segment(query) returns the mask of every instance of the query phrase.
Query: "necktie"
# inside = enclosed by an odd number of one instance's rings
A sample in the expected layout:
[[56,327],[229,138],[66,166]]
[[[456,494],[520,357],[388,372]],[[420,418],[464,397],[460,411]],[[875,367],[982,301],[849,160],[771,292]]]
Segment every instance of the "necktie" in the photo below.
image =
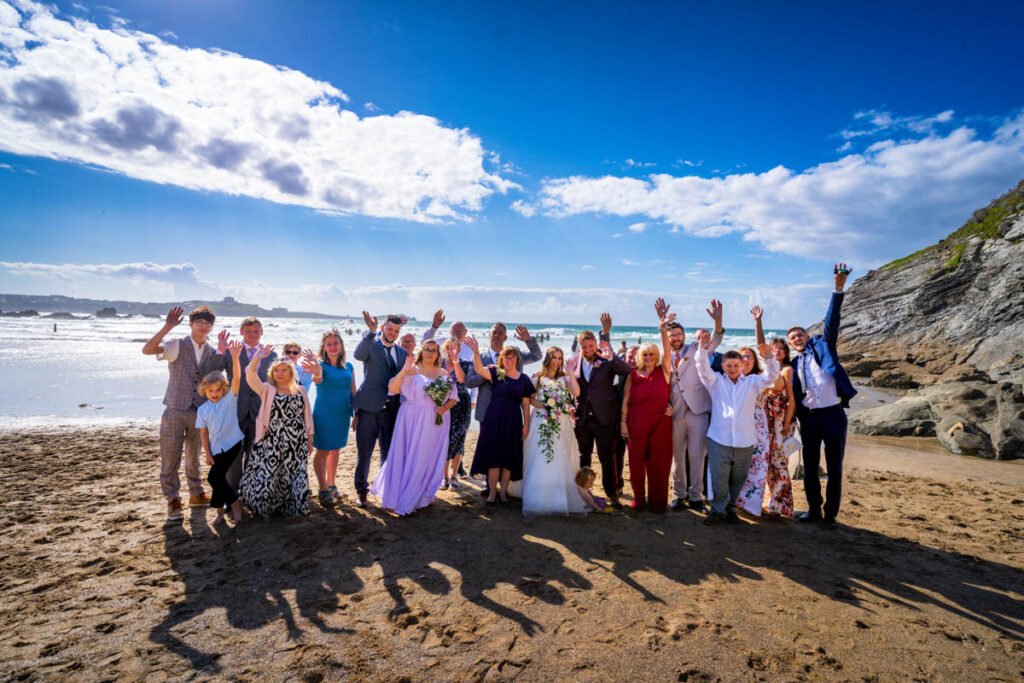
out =
[[385,347],[385,352],[387,357],[390,376],[392,377],[396,375],[398,371],[397,364],[395,359],[393,355],[394,351],[393,352],[393,347]]

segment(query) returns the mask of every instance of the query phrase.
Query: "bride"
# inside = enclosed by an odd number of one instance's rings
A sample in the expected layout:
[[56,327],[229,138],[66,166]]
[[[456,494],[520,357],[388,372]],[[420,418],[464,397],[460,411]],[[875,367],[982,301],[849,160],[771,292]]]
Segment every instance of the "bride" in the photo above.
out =
[[560,387],[574,398],[581,393],[576,378],[564,372],[564,355],[559,347],[548,347],[540,371],[533,378],[537,392],[530,398],[532,407],[529,432],[524,447],[524,454],[522,491],[524,516],[585,514],[586,509],[577,489],[575,478],[579,465],[579,452],[569,414],[561,414],[556,418],[557,432],[552,435],[549,444],[544,443],[542,431],[552,432],[550,428],[541,430],[548,417],[547,406],[540,401],[545,392]]

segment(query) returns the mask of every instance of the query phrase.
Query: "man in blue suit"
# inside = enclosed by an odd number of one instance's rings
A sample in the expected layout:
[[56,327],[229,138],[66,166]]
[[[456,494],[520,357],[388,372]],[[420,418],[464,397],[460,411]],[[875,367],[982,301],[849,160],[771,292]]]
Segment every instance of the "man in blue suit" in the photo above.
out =
[[381,463],[386,462],[400,402],[400,395],[388,395],[388,383],[405,364],[406,353],[397,342],[401,333],[401,328],[405,321],[399,316],[388,315],[378,336],[377,334],[378,320],[364,310],[363,315],[368,329],[354,350],[354,357],[363,363],[363,380],[354,397],[355,418],[353,426],[356,432],[357,458],[354,481],[360,507],[365,507],[369,488],[368,477],[374,445],[379,442]]
[[[794,394],[796,401],[796,416],[800,426],[803,448],[805,493],[810,509],[796,518],[801,522],[821,522],[824,528],[835,529],[842,491],[842,468],[847,432],[847,419],[845,411],[856,391],[839,361],[837,346],[844,287],[850,271],[845,264],[837,264],[834,269],[834,291],[825,317],[823,334],[811,337],[803,327],[791,327],[787,332],[787,340],[796,353],[792,361]],[[819,467],[822,443],[824,445],[828,477],[824,506],[821,494]],[[784,425],[784,431],[789,434],[790,426]]]

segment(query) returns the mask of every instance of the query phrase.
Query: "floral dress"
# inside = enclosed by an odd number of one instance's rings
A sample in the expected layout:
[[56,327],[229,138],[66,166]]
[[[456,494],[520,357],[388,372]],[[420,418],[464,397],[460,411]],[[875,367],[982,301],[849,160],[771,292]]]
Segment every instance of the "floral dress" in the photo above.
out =
[[[457,389],[458,403],[450,409],[451,421],[447,459],[450,460],[464,453],[466,436],[471,422],[472,399],[469,392],[464,383],[458,383],[454,370],[449,373],[451,380]],[[468,375],[473,366],[471,362],[459,361],[464,375]]]
[[784,436],[782,431],[788,402],[788,397],[785,391],[766,390],[765,410],[769,442],[766,483],[770,496],[767,508],[769,514],[792,518],[794,514],[792,489],[788,466],[788,459],[783,449]]
[[766,405],[768,389],[760,393],[757,399],[754,413],[755,417],[756,441],[747,477],[736,504],[740,508],[754,516],[760,516],[762,511],[765,487],[767,477],[770,442]]

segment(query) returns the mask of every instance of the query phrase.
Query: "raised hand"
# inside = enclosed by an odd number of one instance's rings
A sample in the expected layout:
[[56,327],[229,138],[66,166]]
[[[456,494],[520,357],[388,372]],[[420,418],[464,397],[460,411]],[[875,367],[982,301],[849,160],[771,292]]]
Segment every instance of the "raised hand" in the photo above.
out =
[[239,359],[243,349],[243,345],[241,341],[233,340],[226,344],[226,349],[230,354],[233,359]]
[[433,316],[431,325],[434,329],[438,329],[442,326],[446,319],[444,313],[443,309],[438,309]]
[[614,353],[609,343],[603,342],[598,346],[597,356],[604,360],[609,361],[614,357]]
[[573,356],[564,361],[564,372],[571,375],[575,376],[575,373],[580,361],[580,356]]
[[228,340],[230,336],[230,332],[226,329],[222,329],[218,334],[218,352],[222,353],[226,352],[229,348]]
[[703,329],[698,331],[696,337],[699,344],[702,349],[706,350],[710,350],[711,344],[711,333]]
[[667,331],[669,325],[674,322],[677,317],[675,313],[671,313],[662,317],[659,323],[659,328],[662,332]]
[[763,310],[761,306],[755,305],[750,311],[751,314],[755,321],[761,320],[763,314]]
[[842,291],[849,275],[853,270],[844,263],[839,263],[834,266],[834,286],[836,291]]
[[362,313],[363,317],[368,329],[372,333],[376,333],[378,326],[378,321],[377,317],[373,316],[367,311],[364,310]]
[[403,314],[398,316],[400,320],[400,325],[403,326],[408,323],[409,317]]
[[448,362],[448,368],[453,370],[458,361],[458,346],[450,346],[447,351],[446,354]]
[[407,373],[411,371],[415,364],[415,359],[414,354],[410,353],[406,353],[405,363],[403,367],[403,372]]
[[657,315],[659,319],[663,319],[668,313],[671,305],[666,304],[663,298],[659,297],[654,303],[654,307]]
[[773,358],[773,350],[771,345],[767,343],[762,343],[758,345],[758,350],[761,357],[767,361]]
[[165,326],[169,329],[177,326],[184,320],[184,309],[181,307],[174,307],[169,310],[165,320]]
[[612,318],[610,314],[606,312],[602,312],[600,315],[600,320],[602,328],[602,334],[609,335],[611,331],[612,327]]
[[526,342],[532,338],[526,326],[520,325],[516,327],[515,333],[515,337],[521,341]]
[[469,347],[474,354],[479,355],[479,342],[474,336],[468,335],[463,339],[462,343]]
[[320,372],[319,367],[319,363],[314,359],[303,357],[300,362],[300,367],[306,372],[312,375],[316,375]]
[[317,357],[311,349],[304,349],[301,354],[303,361],[309,361],[315,363],[319,362],[318,361]]
[[271,345],[258,345],[256,352],[256,359],[260,361],[269,356],[273,351],[274,347]]
[[710,303],[710,308],[706,309],[706,311],[710,317],[715,321],[715,329],[718,330],[722,328],[723,306],[720,300],[712,299]]

